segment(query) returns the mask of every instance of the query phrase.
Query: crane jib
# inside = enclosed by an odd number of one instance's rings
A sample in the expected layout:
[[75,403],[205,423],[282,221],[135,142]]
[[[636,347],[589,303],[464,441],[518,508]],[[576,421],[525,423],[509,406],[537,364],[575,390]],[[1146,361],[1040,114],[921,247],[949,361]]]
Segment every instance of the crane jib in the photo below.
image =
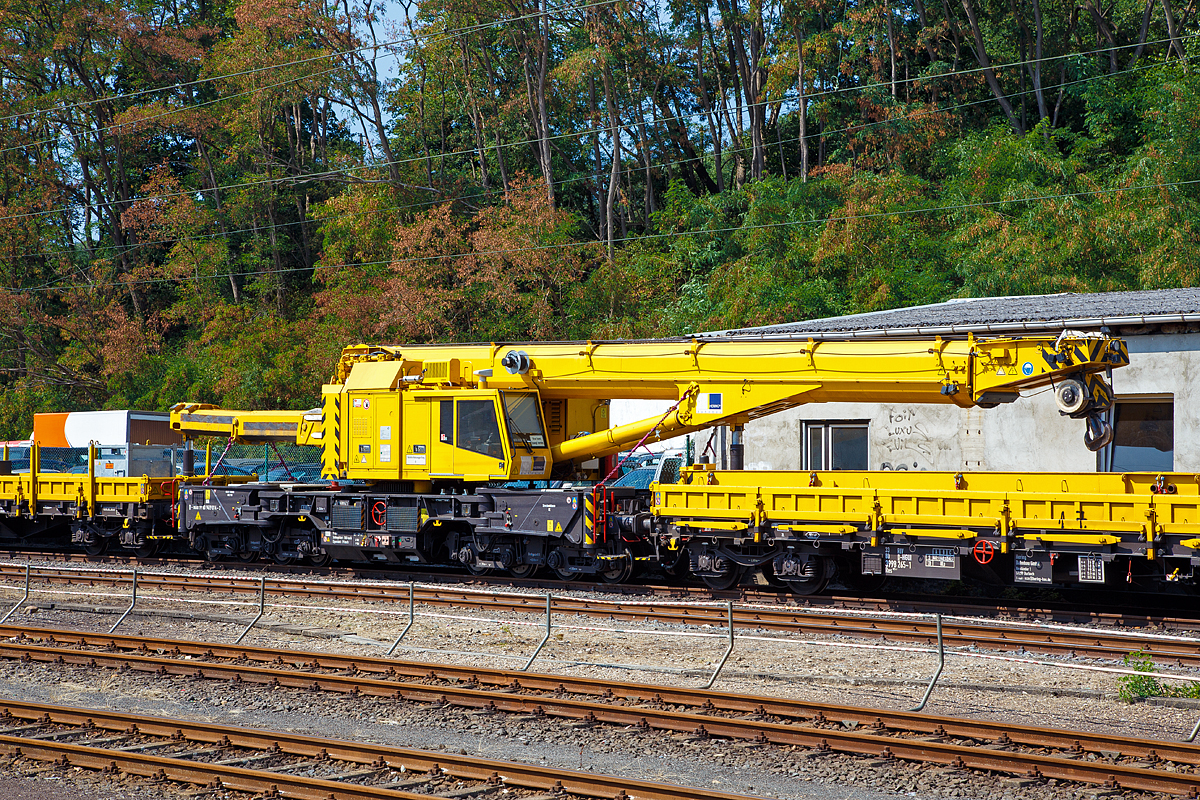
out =
[[[1066,331],[1053,336],[749,340],[709,338],[621,342],[377,346],[357,345],[344,349],[331,382],[322,387],[323,404],[313,411],[234,411],[198,404],[180,404],[172,410],[172,427],[186,436],[222,435],[247,443],[290,440],[323,448],[322,475],[328,479],[413,482],[413,486],[462,485],[509,480],[547,480],[555,476],[602,479],[601,460],[637,445],[727,424],[739,442],[743,425],[755,419],[804,404],[834,402],[933,404],[988,408],[1016,401],[1030,391],[1052,386],[1061,413],[1083,421],[1087,447],[1098,450],[1112,438],[1106,414],[1113,401],[1107,373],[1130,362],[1125,342],[1106,333]],[[673,404],[668,413],[613,427],[608,417],[609,402],[618,399],[664,400]]]

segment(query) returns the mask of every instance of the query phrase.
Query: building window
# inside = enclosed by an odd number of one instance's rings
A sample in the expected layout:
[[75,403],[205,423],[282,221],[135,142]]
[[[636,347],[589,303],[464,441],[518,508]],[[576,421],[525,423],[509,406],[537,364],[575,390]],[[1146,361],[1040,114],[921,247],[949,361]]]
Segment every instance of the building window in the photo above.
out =
[[1174,470],[1174,450],[1173,397],[1129,398],[1116,400],[1110,415],[1114,432],[1113,441],[1100,452],[1100,471],[1125,472],[1169,472]]
[[868,470],[868,423],[856,421],[805,422],[803,435],[804,439],[803,468],[807,470]]

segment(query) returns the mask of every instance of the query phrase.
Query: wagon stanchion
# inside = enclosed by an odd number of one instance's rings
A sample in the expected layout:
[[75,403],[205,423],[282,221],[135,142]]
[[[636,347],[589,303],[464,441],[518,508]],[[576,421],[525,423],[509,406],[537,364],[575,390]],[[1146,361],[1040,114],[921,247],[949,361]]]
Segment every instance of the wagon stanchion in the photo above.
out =
[[409,587],[409,618],[406,626],[389,649],[386,655],[391,656],[404,638],[408,634],[414,623],[414,591],[415,581],[411,581]]
[[129,615],[135,607],[137,600],[138,576],[138,570],[135,568],[132,573],[132,593],[130,605],[128,607],[114,625],[109,629],[108,633],[113,633],[116,629]]
[[734,634],[733,603],[730,599],[727,603],[728,625],[728,646],[723,656],[708,681],[702,688],[709,689],[713,686],[716,680],[733,651],[735,645]]
[[942,673],[945,663],[945,654],[942,629],[942,616],[940,613],[936,615],[938,650],[939,661],[937,669],[928,686],[922,699],[918,705],[908,710],[911,712],[917,712],[922,711],[929,699],[934,688]]
[[28,561],[25,566],[25,585],[23,597],[7,612],[3,618],[0,618],[0,624],[6,622],[18,608],[27,601],[30,595],[30,564]]
[[552,626],[551,613],[552,594],[546,593],[546,625],[544,637],[539,644],[524,666],[521,671],[526,672],[540,653],[545,645],[550,640]]
[[239,644],[249,632],[261,619],[265,612],[265,586],[266,576],[260,577],[260,596],[259,613],[247,626],[237,638],[233,644]]

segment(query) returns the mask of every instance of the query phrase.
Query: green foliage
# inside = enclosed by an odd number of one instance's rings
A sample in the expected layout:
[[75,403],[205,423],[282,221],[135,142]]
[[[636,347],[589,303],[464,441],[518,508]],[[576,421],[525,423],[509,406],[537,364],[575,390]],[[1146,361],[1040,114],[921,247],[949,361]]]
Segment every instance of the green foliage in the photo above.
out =
[[1164,691],[1164,686],[1150,674],[1156,671],[1152,658],[1141,650],[1124,656],[1124,666],[1145,674],[1121,676],[1118,680],[1118,694],[1120,698],[1128,702],[1155,696],[1161,696]]
[[1153,676],[1157,669],[1154,664],[1152,656],[1142,651],[1137,651],[1125,656],[1123,665],[1143,674],[1122,676],[1118,681],[1118,694],[1121,699],[1130,702],[1153,697],[1200,698],[1200,681],[1192,681],[1182,684],[1165,684]]

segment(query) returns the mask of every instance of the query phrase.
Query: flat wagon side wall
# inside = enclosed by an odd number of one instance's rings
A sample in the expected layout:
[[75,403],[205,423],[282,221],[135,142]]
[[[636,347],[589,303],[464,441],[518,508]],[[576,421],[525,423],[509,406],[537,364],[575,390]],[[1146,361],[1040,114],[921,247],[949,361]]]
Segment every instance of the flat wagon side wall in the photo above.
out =
[[1043,561],[1052,566],[1063,555],[1098,564],[1121,557],[1146,562],[1165,559],[1176,567],[1200,566],[1200,475],[1191,473],[1139,474],[1069,473],[883,473],[771,471],[731,472],[696,469],[686,472],[683,484],[653,484],[651,513],[675,534],[729,541],[862,554],[863,571],[870,571],[873,557],[886,561],[902,549],[923,554],[935,550],[939,556],[972,557],[985,566],[997,553],[1014,558],[1018,578],[1025,562]]

